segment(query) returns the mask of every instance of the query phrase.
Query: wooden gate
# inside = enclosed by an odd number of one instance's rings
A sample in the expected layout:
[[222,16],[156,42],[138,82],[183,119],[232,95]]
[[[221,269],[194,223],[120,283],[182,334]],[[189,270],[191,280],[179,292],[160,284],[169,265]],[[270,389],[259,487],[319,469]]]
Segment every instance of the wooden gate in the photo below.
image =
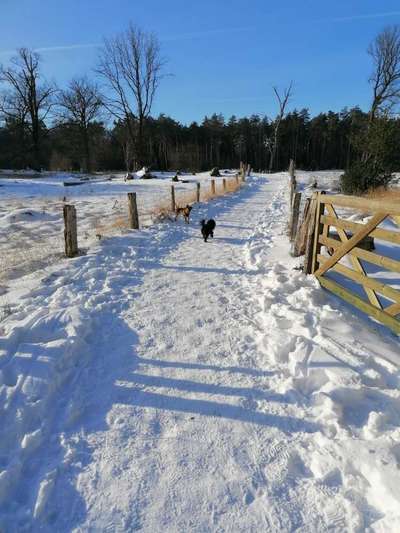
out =
[[[314,197],[315,219],[311,271],[318,279],[322,286],[390,328],[396,333],[400,335],[400,290],[394,287],[400,287],[400,205],[396,202],[372,200],[356,197],[316,193]],[[366,223],[354,222],[354,216],[358,213],[363,218],[368,217]],[[344,218],[349,208],[352,219]]]

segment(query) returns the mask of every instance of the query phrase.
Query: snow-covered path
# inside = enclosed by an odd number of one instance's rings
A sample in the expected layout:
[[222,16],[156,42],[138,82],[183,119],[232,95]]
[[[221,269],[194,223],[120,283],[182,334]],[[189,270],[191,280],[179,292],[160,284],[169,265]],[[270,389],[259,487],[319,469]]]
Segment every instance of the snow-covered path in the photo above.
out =
[[[5,426],[11,433],[1,448],[1,459],[13,445],[16,453],[0,473],[0,530],[11,531],[277,531],[398,531],[400,527],[400,374],[393,362],[398,355],[398,341],[366,320],[360,322],[351,311],[322,291],[314,280],[293,269],[299,262],[289,257],[286,236],[286,183],[284,174],[251,180],[239,194],[193,209],[193,224],[152,228],[128,237],[105,241],[93,255],[75,260],[69,274],[54,276],[26,301],[26,310],[14,317],[1,348]],[[215,240],[204,244],[196,222],[207,215],[218,219]],[[15,429],[10,421],[17,415],[21,422]]]

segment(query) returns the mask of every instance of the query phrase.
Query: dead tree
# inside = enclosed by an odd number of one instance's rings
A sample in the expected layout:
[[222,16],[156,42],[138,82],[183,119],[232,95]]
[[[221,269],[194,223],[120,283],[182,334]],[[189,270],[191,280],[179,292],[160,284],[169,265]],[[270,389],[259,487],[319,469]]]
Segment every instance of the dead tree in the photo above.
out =
[[97,72],[104,80],[110,96],[105,99],[105,104],[114,117],[123,121],[126,125],[128,134],[135,151],[136,161],[139,166],[144,166],[144,124],[151,111],[155,95],[162,77],[162,73],[165,62],[161,57],[159,41],[154,34],[144,32],[139,28],[129,25],[128,30],[112,39],[105,40],[100,56]]
[[372,99],[367,126],[365,132],[364,142],[366,146],[362,154],[362,162],[366,163],[371,157],[370,150],[367,148],[376,118],[380,116],[387,118],[400,99],[400,26],[386,27],[375,39],[370,45],[368,49],[368,54],[372,57],[374,69],[369,80],[372,86]]
[[96,85],[85,77],[77,79],[73,79],[70,83],[68,89],[60,92],[60,96],[58,102],[60,110],[59,116],[63,122],[77,127],[80,135],[82,147],[83,159],[84,163],[83,167],[86,172],[91,172],[90,127],[91,123],[100,117],[100,114],[103,103],[98,89]]
[[368,48],[368,53],[373,58],[374,70],[370,78],[370,82],[373,88],[373,95],[369,118],[371,123],[379,112],[389,113],[400,100],[400,26],[386,27],[375,39]]
[[269,168],[269,172],[271,172],[273,168],[275,161],[278,148],[279,138],[279,131],[281,122],[285,114],[287,104],[292,94],[292,87],[293,83],[291,82],[288,88],[284,90],[283,94],[281,96],[275,86],[273,89],[277,99],[279,107],[279,112],[274,122],[274,126],[273,135],[272,139],[267,139],[265,143],[270,153]]
[[9,67],[0,66],[0,81],[6,88],[0,100],[0,114],[11,119],[23,120],[24,125],[28,131],[31,142],[32,152],[32,167],[40,171],[41,142],[45,121],[54,103],[53,97],[56,90],[54,86],[45,82],[40,83],[41,78],[40,69],[40,56],[36,53],[25,48],[18,49],[16,56],[11,59]]

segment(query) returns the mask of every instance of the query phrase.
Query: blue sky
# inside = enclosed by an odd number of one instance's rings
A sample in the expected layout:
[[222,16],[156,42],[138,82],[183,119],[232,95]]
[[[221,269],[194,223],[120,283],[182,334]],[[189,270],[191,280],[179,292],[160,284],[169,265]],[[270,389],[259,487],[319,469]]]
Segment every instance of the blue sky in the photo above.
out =
[[400,23],[400,1],[295,0],[281,2],[262,0],[186,0],[21,0],[0,0],[0,62],[7,63],[13,50],[21,46],[39,49],[43,60],[43,72],[63,87],[72,76],[90,73],[96,62],[98,47],[104,38],[124,30],[129,21],[157,34],[162,44],[163,54],[169,61],[167,70],[174,75],[163,80],[154,107],[153,114],[163,112],[184,123],[201,119],[207,114],[220,111],[227,117],[233,114],[240,116],[256,113],[273,116],[277,110],[271,87],[284,87],[294,80],[294,94],[290,104],[291,108],[308,107],[313,115],[321,111],[339,110],[345,106],[359,105],[366,110],[370,100],[369,76],[372,66],[366,50],[373,37],[386,25]]

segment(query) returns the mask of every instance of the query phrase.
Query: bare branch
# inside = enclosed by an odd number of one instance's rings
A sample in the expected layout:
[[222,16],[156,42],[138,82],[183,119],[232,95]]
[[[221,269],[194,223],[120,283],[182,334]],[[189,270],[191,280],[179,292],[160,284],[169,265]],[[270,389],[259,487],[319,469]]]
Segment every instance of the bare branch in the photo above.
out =
[[370,121],[373,121],[378,112],[382,112],[387,113],[399,102],[400,98],[400,26],[392,26],[384,29],[369,46],[368,51],[373,60],[374,70],[369,80],[372,85],[373,91],[373,98],[370,111]]
[[8,68],[0,66],[0,82],[5,88],[0,97],[0,112],[3,118],[11,119],[24,124],[30,130],[33,152],[34,166],[40,169],[40,151],[41,129],[54,104],[53,97],[56,91],[55,87],[45,82],[40,83],[41,77],[39,68],[40,64],[40,58],[38,54],[22,47],[11,60]]
[[88,80],[85,76],[82,78],[76,78],[71,81],[67,90],[61,91],[58,103],[59,109],[58,115],[63,123],[77,126],[79,130],[80,134],[83,157],[84,162],[83,165],[86,171],[90,173],[91,167],[91,151],[89,129],[91,123],[99,117],[103,104],[97,85]]
[[135,149],[138,163],[143,163],[143,132],[145,119],[150,115],[155,95],[162,77],[162,72],[165,62],[160,55],[160,46],[158,40],[154,34],[149,34],[130,24],[126,32],[104,42],[104,47],[100,55],[97,72],[104,81],[109,96],[104,98],[104,106],[118,119],[124,121],[129,133],[131,144]]
[[279,111],[274,123],[274,132],[273,139],[269,139],[267,145],[266,145],[270,153],[269,170],[271,173],[275,160],[278,146],[279,138],[279,130],[281,122],[285,114],[287,105],[290,98],[292,94],[293,83],[291,80],[289,87],[285,89],[281,95],[276,87],[272,87],[278,102]]

